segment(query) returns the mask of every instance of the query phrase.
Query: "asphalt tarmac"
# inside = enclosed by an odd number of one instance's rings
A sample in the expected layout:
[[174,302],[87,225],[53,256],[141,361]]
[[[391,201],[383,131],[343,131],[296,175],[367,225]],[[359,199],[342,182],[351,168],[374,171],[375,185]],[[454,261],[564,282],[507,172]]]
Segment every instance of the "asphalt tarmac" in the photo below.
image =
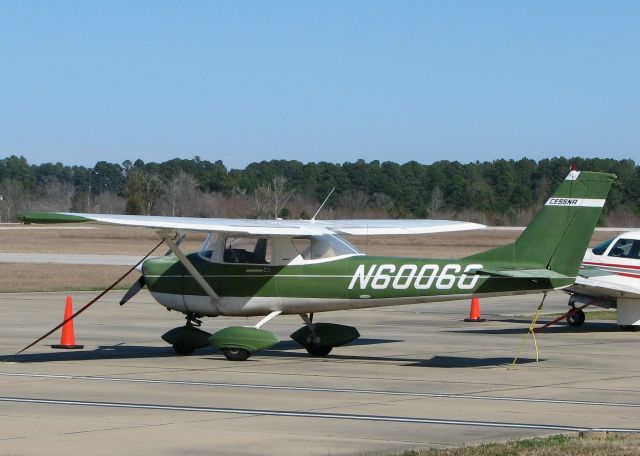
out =
[[[298,316],[277,317],[263,328],[277,332],[282,343],[243,362],[230,362],[212,347],[187,357],[177,356],[159,337],[167,330],[183,324],[183,315],[163,309],[144,291],[122,308],[117,303],[122,293],[111,293],[75,320],[76,343],[85,345],[84,350],[62,351],[48,346],[59,341],[58,333],[18,356],[9,357],[62,321],[65,293],[0,294],[1,347],[0,382],[0,453],[13,455],[56,454],[154,454],[321,455],[393,453],[404,449],[469,444],[594,429],[617,431],[640,431],[640,367],[638,360],[639,333],[618,331],[614,322],[588,320],[580,330],[562,324],[538,335],[541,359],[538,363],[530,336],[515,366],[510,365],[541,297],[536,295],[481,300],[484,323],[465,323],[470,303],[466,301],[316,314],[316,320],[356,326],[363,337],[348,346],[337,348],[326,358],[311,358],[287,336],[302,325]],[[259,319],[208,318],[202,328],[211,332],[229,325],[254,325]],[[556,291],[548,296],[544,312],[565,311],[566,295]],[[72,293],[76,310],[96,293]]]

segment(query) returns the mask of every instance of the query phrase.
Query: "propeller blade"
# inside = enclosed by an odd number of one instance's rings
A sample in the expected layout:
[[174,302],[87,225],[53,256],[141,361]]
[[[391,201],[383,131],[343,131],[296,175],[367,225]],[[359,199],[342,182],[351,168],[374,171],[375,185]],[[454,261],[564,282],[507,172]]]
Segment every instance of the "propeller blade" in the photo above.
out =
[[145,276],[141,276],[130,288],[123,297],[120,301],[121,306],[127,302],[141,290],[146,284],[144,277]]

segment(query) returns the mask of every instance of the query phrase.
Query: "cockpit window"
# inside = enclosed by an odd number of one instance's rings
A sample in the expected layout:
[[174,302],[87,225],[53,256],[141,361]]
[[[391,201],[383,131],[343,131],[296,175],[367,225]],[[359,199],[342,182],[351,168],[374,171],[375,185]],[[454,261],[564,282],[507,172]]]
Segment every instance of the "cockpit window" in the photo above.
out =
[[261,264],[271,264],[271,244],[269,239],[265,238],[226,238],[223,260],[226,263]]
[[619,239],[611,250],[609,256],[634,259],[640,259],[640,240],[624,239]]
[[[334,235],[326,234],[328,235],[315,236],[308,238],[297,238],[295,243],[297,249],[305,260],[311,260],[324,259],[344,255],[361,253],[356,247],[344,239]],[[300,247],[304,247],[303,251]]]
[[611,238],[599,244],[595,247],[592,250],[593,254],[598,255],[602,255],[604,254],[606,250],[615,238]]
[[214,254],[216,252],[220,239],[218,233],[210,233],[207,237],[200,252],[200,256],[209,260],[215,259]]

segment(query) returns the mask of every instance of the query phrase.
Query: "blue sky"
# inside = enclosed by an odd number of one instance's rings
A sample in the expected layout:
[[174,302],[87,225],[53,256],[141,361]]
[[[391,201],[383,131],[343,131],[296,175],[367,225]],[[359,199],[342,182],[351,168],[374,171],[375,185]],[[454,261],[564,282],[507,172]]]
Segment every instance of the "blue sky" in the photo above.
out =
[[67,164],[93,165],[100,160],[119,162],[126,160],[162,161],[176,157],[222,160],[230,167],[243,167],[253,161],[276,159],[341,162],[360,159],[431,163],[438,160],[470,161],[528,157],[538,159],[560,155],[640,159],[640,2],[538,1],[276,1],[272,2],[156,1],[5,1],[0,2],[0,156],[23,155],[31,162],[61,161]]

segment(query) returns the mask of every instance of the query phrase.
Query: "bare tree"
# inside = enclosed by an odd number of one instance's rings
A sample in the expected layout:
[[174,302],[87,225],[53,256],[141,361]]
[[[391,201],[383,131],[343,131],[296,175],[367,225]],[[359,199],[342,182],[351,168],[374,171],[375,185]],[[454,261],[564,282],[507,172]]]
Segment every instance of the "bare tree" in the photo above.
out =
[[127,194],[128,198],[127,205],[127,211],[131,213],[142,213],[146,215],[150,215],[154,212],[156,205],[163,193],[164,186],[158,174],[147,171],[142,168],[133,168],[127,177]]
[[338,205],[335,210],[328,212],[331,216],[339,218],[345,217],[350,218],[358,217],[363,218],[388,218],[389,212],[393,207],[393,199],[387,195],[379,193],[370,196],[367,192],[360,190],[350,190],[341,194],[338,200]]
[[37,194],[38,196],[29,203],[29,209],[35,211],[70,211],[75,190],[73,183],[61,181],[55,178],[51,178],[39,186]]
[[160,212],[169,214],[173,216],[195,216],[200,215],[202,204],[202,193],[198,188],[197,182],[193,176],[180,170],[170,181],[166,183],[164,193],[165,197],[159,205]]
[[[309,218],[317,211],[320,206],[321,202],[306,194],[300,193],[296,193],[291,198],[287,206],[291,213],[293,218]],[[320,219],[327,218],[328,208],[325,206],[319,214],[318,217]]]
[[356,212],[365,208],[369,205],[370,201],[370,197],[368,193],[364,191],[360,190],[348,190],[340,195],[338,201],[338,207],[344,208],[351,212]]
[[3,217],[2,217],[5,222],[15,221],[16,211],[27,201],[27,197],[24,186],[20,181],[9,178],[10,179],[5,179],[0,182],[0,197],[1,195],[0,206],[2,209]]
[[225,198],[222,198],[221,203],[220,212],[221,216],[234,218],[239,217],[250,217],[252,213],[252,205],[250,200],[246,194],[234,192],[229,196]]
[[281,176],[277,176],[268,184],[257,187],[254,192],[253,199],[253,206],[252,215],[257,218],[271,218],[275,219],[279,217],[282,210],[285,207],[295,191],[294,189],[288,189],[286,183],[286,178]]
[[436,185],[433,189],[431,196],[431,199],[429,207],[429,216],[437,216],[442,215],[442,210],[444,203],[444,196],[442,191],[439,186]]
[[120,213],[124,213],[126,209],[126,200],[122,197],[111,192],[103,192],[95,196],[94,201],[94,209],[97,213],[114,214]]

